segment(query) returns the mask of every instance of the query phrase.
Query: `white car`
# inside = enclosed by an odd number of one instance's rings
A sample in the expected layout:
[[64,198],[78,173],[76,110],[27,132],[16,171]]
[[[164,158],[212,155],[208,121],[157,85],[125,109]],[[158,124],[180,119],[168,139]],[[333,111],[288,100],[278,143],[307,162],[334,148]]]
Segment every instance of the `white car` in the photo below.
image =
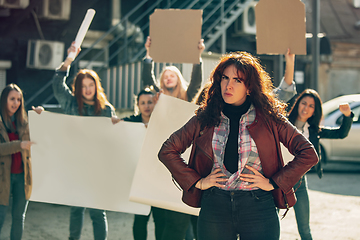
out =
[[323,104],[323,120],[321,125],[329,127],[336,127],[340,126],[343,116],[339,109],[339,104],[349,102],[351,109],[354,114],[353,123],[349,133],[347,137],[343,139],[320,139],[320,143],[322,159],[323,162],[337,161],[342,162],[360,162],[360,94],[353,94],[339,97],[328,101]]

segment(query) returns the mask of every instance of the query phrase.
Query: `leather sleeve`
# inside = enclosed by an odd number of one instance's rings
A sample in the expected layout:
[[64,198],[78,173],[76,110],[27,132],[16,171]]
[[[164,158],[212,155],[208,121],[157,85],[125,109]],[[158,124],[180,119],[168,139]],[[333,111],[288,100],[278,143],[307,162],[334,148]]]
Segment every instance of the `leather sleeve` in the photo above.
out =
[[[282,124],[277,124],[277,131],[280,141],[288,148],[289,152],[295,156],[293,160],[291,161],[272,176],[272,180],[285,192],[289,192],[292,188],[308,170],[318,162],[318,156],[313,146],[290,122],[287,121]],[[282,158],[281,153],[279,158]],[[277,147],[280,149],[280,146]]]
[[158,154],[159,159],[168,169],[171,173],[176,182],[177,182],[184,191],[188,191],[201,178],[199,174],[193,169],[188,166],[185,161],[180,155],[185,152],[186,149],[190,147],[195,137],[197,127],[199,123],[196,116],[194,116],[181,128],[172,134],[163,144]]

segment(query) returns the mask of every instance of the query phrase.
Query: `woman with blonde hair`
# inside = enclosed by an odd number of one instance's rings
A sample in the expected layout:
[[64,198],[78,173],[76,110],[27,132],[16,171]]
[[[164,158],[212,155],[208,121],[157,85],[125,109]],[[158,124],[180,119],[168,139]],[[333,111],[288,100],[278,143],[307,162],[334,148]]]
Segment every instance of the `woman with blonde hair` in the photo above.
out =
[[[103,90],[98,74],[92,70],[87,69],[83,69],[78,72],[76,76],[72,87],[73,91],[70,90],[66,83],[66,81],[73,59],[67,57],[58,69],[57,68],[53,80],[53,89],[55,97],[58,101],[64,111],[65,114],[81,116],[102,116],[111,118],[112,122],[116,124],[119,120],[116,116],[114,107],[109,103]],[[105,210],[95,209],[89,209],[90,214],[93,224],[94,240],[103,240],[107,239],[107,220]],[[83,224],[85,209],[84,207],[71,207],[70,226],[70,240],[76,239],[80,239]],[[74,42],[68,50],[68,53],[73,52],[79,53],[81,49],[76,49]]]
[[3,90],[1,94],[0,104],[1,109],[0,128],[0,200],[0,233],[4,222],[8,206],[12,204],[12,221],[10,237],[11,240],[20,240],[22,236],[26,211],[32,188],[32,180],[30,147],[34,143],[30,141],[29,132],[29,127],[26,112],[24,108],[24,103],[23,94],[20,88],[15,84],[8,84]]

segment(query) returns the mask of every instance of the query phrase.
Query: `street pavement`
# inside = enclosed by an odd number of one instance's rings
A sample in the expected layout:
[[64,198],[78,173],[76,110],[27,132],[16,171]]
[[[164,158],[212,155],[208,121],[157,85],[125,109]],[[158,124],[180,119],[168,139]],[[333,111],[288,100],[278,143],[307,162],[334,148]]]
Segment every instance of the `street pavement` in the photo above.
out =
[[[311,214],[310,223],[314,240],[356,240],[360,238],[360,164],[328,164],[325,168],[325,172],[323,178],[319,179],[315,173],[307,173],[308,180]],[[64,240],[68,238],[68,234],[70,207],[66,206],[35,202],[30,202],[26,217],[23,240]],[[109,228],[108,240],[132,240],[132,229],[133,215],[124,213],[114,212],[107,211]],[[281,222],[281,240],[291,240],[300,239],[297,230],[294,211],[291,209],[285,218]],[[81,240],[89,240],[93,239],[92,228],[92,224],[87,210],[86,212]],[[11,216],[8,210],[7,218],[1,233],[0,240],[9,240],[10,224]],[[148,227],[148,240],[154,240],[154,226],[151,218]]]

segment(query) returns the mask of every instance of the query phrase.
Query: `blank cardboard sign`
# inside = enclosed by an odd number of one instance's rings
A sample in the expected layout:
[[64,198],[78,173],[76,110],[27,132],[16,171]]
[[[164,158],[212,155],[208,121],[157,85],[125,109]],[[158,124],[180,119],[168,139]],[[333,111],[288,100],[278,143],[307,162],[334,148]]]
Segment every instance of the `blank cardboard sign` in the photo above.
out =
[[291,52],[298,55],[306,55],[306,40],[305,5],[299,0],[260,0],[255,8],[256,26],[257,50],[257,54],[284,54],[289,47]]
[[201,38],[202,14],[202,10],[191,10],[169,9],[156,9],[154,13],[150,15],[150,34],[151,40],[150,55],[155,62],[187,63],[200,63],[200,56],[198,46],[199,41]]

